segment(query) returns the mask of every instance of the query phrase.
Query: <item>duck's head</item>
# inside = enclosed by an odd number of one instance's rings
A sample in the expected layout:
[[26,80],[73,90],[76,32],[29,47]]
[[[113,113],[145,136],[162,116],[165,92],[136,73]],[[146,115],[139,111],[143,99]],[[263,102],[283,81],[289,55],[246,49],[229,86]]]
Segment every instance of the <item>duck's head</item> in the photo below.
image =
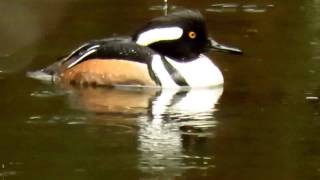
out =
[[219,44],[211,38],[208,35],[206,24],[204,19],[200,12],[196,11],[188,10],[182,10],[170,14],[167,16],[163,16],[153,19],[142,28],[133,35],[133,40],[138,44],[144,46],[148,46],[163,55],[179,61],[188,61],[192,60],[196,58],[202,53],[212,50],[236,54],[240,54],[243,52],[236,48],[232,48]]

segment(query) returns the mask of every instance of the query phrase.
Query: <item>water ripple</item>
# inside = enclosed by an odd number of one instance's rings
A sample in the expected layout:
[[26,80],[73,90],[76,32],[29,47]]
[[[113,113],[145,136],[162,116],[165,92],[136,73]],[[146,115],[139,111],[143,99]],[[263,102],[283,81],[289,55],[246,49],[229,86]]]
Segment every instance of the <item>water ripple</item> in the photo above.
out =
[[205,10],[209,12],[222,13],[231,13],[238,12],[255,13],[264,13],[268,11],[270,9],[276,7],[272,4],[247,4],[229,3],[221,3],[217,4],[213,4],[208,8]]
[[1,176],[4,180],[4,178],[10,176],[15,176],[19,173],[18,172],[17,170],[14,169],[16,169],[24,163],[18,162],[8,162],[6,163],[1,163],[0,172],[0,178]]
[[74,125],[85,124],[87,117],[86,117],[82,115],[77,115],[71,114],[73,115],[56,115],[50,116],[36,115],[30,116],[26,123],[31,124],[63,124]]
[[167,10],[172,11],[177,9],[179,7],[172,5],[168,6],[170,7],[166,7],[162,5],[157,5],[149,7],[149,10],[154,11],[162,11],[166,9],[167,8]]
[[35,91],[29,94],[31,95],[29,96],[42,98],[49,97],[53,97],[58,96],[60,95],[55,92],[46,90],[38,90],[40,91]]

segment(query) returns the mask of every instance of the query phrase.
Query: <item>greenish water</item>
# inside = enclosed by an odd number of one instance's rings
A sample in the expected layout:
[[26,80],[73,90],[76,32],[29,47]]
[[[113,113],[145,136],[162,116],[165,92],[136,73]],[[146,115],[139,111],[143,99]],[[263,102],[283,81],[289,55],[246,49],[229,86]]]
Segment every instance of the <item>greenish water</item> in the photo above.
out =
[[0,2],[0,84],[0,179],[183,179],[285,179],[318,179],[320,175],[320,104],[319,100],[320,58],[320,0],[265,1],[249,0],[244,2],[239,0],[201,1],[169,1],[170,5],[201,10],[207,20],[210,34],[219,42],[241,48],[246,53],[242,56],[236,56],[213,53],[208,54],[222,70],[225,78],[225,87],[208,90],[197,90],[181,92],[169,91],[111,89],[98,89],[66,90],[25,77],[26,72],[44,67],[85,41],[116,35],[129,35],[151,18],[164,14],[159,8],[161,1],[95,0],[66,0],[62,1],[40,0],[15,0]]

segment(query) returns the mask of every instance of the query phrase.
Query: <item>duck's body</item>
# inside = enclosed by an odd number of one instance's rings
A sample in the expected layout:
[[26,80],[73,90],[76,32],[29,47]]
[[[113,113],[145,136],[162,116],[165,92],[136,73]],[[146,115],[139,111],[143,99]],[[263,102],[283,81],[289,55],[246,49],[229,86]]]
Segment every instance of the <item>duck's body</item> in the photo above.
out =
[[200,13],[188,10],[186,10],[162,17],[155,18],[133,36],[128,38],[112,38],[92,41],[81,46],[56,63],[35,73],[31,73],[31,76],[40,79],[45,79],[66,84],[85,86],[91,85],[98,86],[133,85],[144,86],[178,88],[183,86],[192,87],[204,87],[215,86],[223,84],[223,77],[218,67],[214,65],[210,59],[202,53],[213,47],[227,51],[241,53],[240,49],[226,48],[218,44],[214,41],[208,38],[204,20]]
[[140,46],[126,38],[109,38],[111,39],[96,40],[83,45],[56,63],[41,70],[38,74],[45,74],[52,78],[53,81],[68,84],[83,86],[91,85],[98,86],[125,85],[125,84],[149,86],[156,86],[156,84],[151,77],[149,69],[149,64],[154,56],[157,56],[156,52],[147,47]]

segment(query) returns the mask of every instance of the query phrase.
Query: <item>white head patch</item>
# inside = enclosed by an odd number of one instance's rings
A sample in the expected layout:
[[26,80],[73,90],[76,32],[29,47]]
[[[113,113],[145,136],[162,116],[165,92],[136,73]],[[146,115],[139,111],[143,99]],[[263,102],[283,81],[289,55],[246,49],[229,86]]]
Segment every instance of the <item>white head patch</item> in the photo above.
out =
[[175,40],[181,38],[183,34],[183,29],[179,27],[167,27],[165,28],[159,28],[151,29],[147,31],[140,34],[137,39],[136,43],[143,46],[147,46],[153,43],[158,42],[164,40]]

